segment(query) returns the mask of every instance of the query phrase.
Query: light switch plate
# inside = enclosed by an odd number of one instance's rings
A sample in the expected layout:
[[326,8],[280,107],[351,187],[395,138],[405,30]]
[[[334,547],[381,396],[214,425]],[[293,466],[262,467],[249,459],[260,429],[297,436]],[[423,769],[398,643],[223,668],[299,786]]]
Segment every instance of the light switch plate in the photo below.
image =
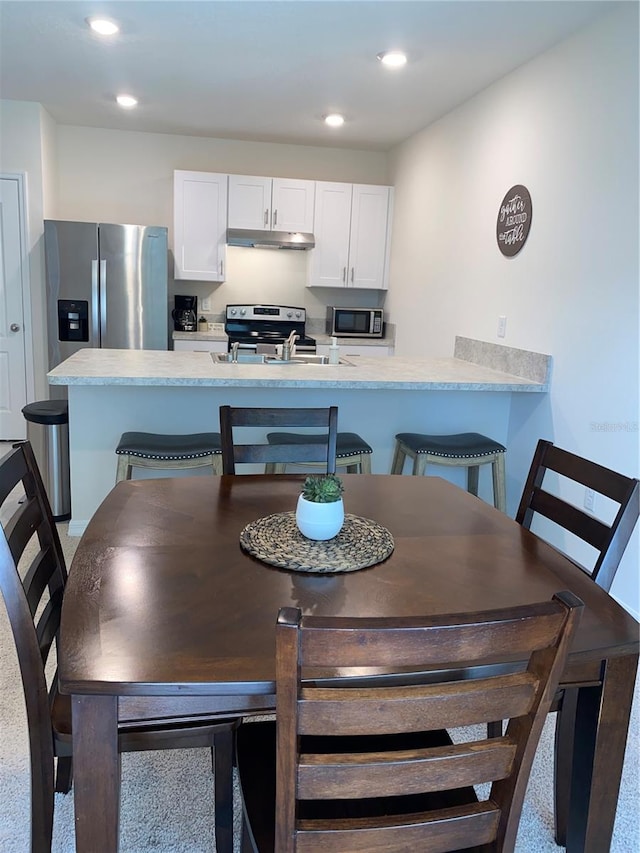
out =
[[498,337],[504,338],[506,333],[506,327],[507,317],[501,314],[498,319],[498,328],[497,333]]
[[211,309],[211,302],[210,297],[203,297],[201,300],[201,310],[205,312],[210,311]]

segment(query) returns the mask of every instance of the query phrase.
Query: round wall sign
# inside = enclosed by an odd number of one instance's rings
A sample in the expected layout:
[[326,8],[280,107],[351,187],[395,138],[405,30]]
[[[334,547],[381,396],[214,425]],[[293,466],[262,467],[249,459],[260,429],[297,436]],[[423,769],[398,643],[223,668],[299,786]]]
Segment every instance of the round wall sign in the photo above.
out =
[[532,206],[531,197],[527,188],[522,185],[514,185],[506,194],[500,206],[497,221],[496,232],[498,247],[505,256],[514,256],[521,250],[527,238],[530,229],[532,214]]

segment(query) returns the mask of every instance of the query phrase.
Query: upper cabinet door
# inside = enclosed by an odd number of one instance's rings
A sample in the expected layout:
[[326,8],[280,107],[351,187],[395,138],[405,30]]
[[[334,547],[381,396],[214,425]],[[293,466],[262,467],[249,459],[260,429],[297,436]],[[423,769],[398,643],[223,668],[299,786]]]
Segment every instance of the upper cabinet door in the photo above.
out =
[[386,289],[388,280],[389,252],[391,220],[392,188],[378,185],[357,185],[322,182],[317,182],[314,229],[316,247],[311,250],[308,286],[341,287],[352,287],[374,289]]
[[272,217],[271,208],[272,179],[263,177],[234,175],[229,175],[228,228],[259,230],[271,230],[271,221]]
[[347,272],[349,260],[349,234],[350,230],[352,185],[344,183],[324,182],[316,182],[316,191],[314,221],[314,231],[316,247],[310,251],[309,286],[344,287],[347,283]]
[[269,230],[313,232],[313,214],[315,191],[315,181],[248,176],[229,175],[229,188],[228,228],[232,228],[269,231]]
[[176,279],[207,281],[224,281],[225,274],[227,215],[227,190],[228,176],[224,174],[183,171],[174,171],[174,258]]
[[387,285],[386,266],[388,251],[390,212],[390,199],[391,191],[389,187],[365,185],[354,185],[352,198],[348,281],[348,286],[373,289],[385,289]]
[[315,181],[274,178],[272,186],[272,209],[271,224],[272,230],[313,233],[314,225]]

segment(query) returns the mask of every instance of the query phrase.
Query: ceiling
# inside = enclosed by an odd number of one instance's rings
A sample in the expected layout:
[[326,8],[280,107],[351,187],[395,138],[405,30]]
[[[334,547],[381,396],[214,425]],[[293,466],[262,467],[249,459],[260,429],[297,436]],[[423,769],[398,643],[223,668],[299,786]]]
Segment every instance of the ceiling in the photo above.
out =
[[[323,0],[119,0],[58,2],[54,0],[0,0],[0,97],[41,103],[58,123],[106,128],[385,151],[427,125],[507,73],[618,5],[608,0],[536,0]],[[120,33],[108,40],[94,35],[84,21],[90,15],[108,16],[120,23]],[[402,70],[388,71],[376,60],[376,53],[393,48],[405,50],[410,60]],[[125,92],[139,98],[139,107],[126,111],[115,105],[114,95]],[[347,118],[342,128],[329,129],[321,119],[336,110]]]

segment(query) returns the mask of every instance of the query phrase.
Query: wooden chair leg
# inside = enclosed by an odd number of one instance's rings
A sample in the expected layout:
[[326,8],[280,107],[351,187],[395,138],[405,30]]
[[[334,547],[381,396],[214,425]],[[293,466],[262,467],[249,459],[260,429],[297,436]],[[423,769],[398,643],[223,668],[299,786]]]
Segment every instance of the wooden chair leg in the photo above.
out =
[[503,721],[495,721],[487,723],[487,733],[489,738],[502,737],[503,733]]
[[555,836],[558,846],[566,847],[568,818],[571,790],[572,760],[574,744],[574,732],[578,693],[578,689],[565,689],[562,696],[561,705],[556,716],[555,744],[554,785]]
[[475,496],[478,496],[479,476],[479,465],[472,465],[467,467],[467,491]]
[[493,484],[494,496],[494,506],[501,511],[506,513],[506,483],[505,460],[505,453],[498,453],[492,465]]
[[399,442],[396,441],[392,463],[391,470],[391,474],[402,474],[405,460],[405,454],[400,445]]
[[427,454],[415,454],[412,473],[415,476],[422,476],[425,474],[428,458]]
[[363,453],[360,457],[360,474],[371,474],[371,454],[367,453]]
[[233,756],[234,730],[230,728],[214,735],[214,804],[216,849],[217,853],[233,853]]
[[72,776],[73,766],[71,756],[64,756],[57,759],[55,790],[57,793],[68,794],[71,788],[73,775]]
[[241,853],[256,853],[256,849],[253,844],[247,827],[246,821],[243,816],[242,826],[241,845]]
[[131,460],[129,454],[119,454],[118,456],[116,480],[116,484],[122,480],[126,480],[131,479]]
[[212,458],[212,467],[214,475],[219,476],[223,474],[222,467],[222,454],[214,454]]
[[32,744],[31,775],[31,853],[47,853],[51,852],[54,806],[54,776],[53,755],[48,758],[43,755],[34,756]]

